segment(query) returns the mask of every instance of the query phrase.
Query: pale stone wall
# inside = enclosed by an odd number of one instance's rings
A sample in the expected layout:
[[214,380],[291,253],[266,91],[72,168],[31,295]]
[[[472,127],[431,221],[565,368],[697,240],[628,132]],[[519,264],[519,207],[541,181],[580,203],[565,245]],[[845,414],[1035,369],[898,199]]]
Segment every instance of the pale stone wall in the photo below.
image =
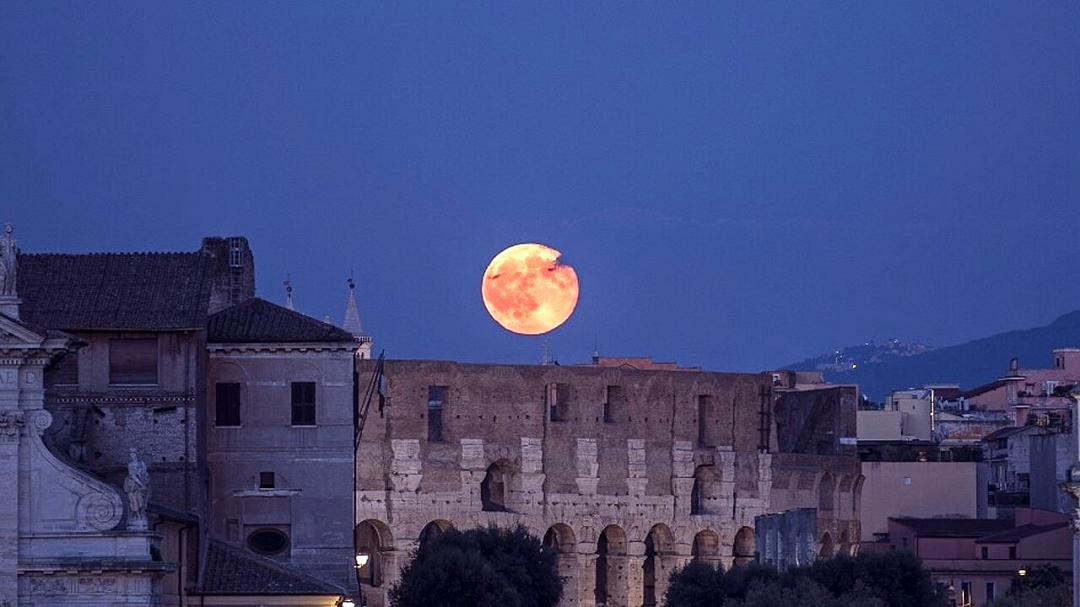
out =
[[888,533],[888,518],[893,517],[934,518],[944,517],[978,518],[978,495],[981,489],[977,481],[977,469],[980,464],[973,462],[863,462],[860,467],[866,480],[862,500],[861,516],[862,542],[875,542],[874,534]]
[[[858,521],[853,509],[858,468],[851,449],[838,447],[837,437],[854,435],[854,401],[839,403],[840,392],[811,400],[801,409],[802,392],[783,408],[786,421],[798,425],[779,440],[773,424],[775,400],[788,397],[773,390],[770,375],[627,370],[595,367],[475,365],[433,361],[386,361],[386,406],[374,403],[357,456],[357,520],[380,539],[376,552],[382,579],[379,586],[364,585],[370,604],[380,605],[425,528],[523,524],[560,551],[559,568],[565,582],[562,605],[597,606],[597,562],[606,581],[608,606],[647,605],[661,601],[669,573],[695,556],[726,565],[754,559],[754,517],[781,509],[819,506],[823,477],[828,476],[829,503],[837,506],[821,515],[821,530],[857,539]],[[506,511],[484,511],[481,487],[493,464],[509,471]],[[442,441],[428,441],[428,386],[445,386],[448,392],[442,411]],[[567,399],[559,404],[558,420],[552,420],[549,402],[553,384],[565,384]],[[828,453],[807,455],[779,452],[800,440]],[[360,386],[369,382],[374,363],[360,362]],[[777,473],[792,486],[773,487]],[[606,538],[607,555],[598,552],[601,534]],[[821,420],[799,426],[812,416]]]
[[[351,344],[210,344],[207,422],[207,460],[211,477],[209,534],[224,541],[241,547],[252,530],[269,527],[284,531],[290,540],[286,552],[273,558],[344,588],[355,586],[352,564],[352,496],[348,489],[353,483],[353,360],[355,347]],[[215,426],[216,387],[217,382],[239,382],[241,393],[241,427],[219,427]],[[316,426],[291,426],[291,387],[293,381],[316,382]],[[273,472],[276,486],[273,490],[259,489],[259,472]]]

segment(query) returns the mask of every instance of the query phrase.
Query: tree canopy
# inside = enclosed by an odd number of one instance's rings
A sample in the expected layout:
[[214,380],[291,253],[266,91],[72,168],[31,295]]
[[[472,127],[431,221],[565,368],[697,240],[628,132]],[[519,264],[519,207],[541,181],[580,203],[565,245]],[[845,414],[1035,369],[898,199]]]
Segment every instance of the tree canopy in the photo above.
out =
[[854,558],[844,556],[816,562],[811,566],[789,569],[782,574],[762,565],[739,566],[727,572],[696,561],[672,574],[665,600],[666,607],[768,607],[774,605],[800,605],[806,607],[944,607],[945,598],[932,582],[929,572],[923,568],[918,558],[908,552],[892,552],[883,554],[864,554]]
[[390,591],[390,603],[396,607],[554,607],[560,598],[562,583],[557,573],[555,551],[544,549],[539,539],[532,535],[522,525],[510,530],[493,526],[462,531],[451,529],[425,542],[415,551],[412,559],[403,569],[401,579]]

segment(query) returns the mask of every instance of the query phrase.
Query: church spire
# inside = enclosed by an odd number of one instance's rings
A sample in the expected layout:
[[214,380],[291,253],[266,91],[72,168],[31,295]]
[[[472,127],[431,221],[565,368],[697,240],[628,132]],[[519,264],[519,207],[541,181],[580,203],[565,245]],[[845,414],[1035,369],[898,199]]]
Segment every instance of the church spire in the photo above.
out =
[[355,282],[351,275],[347,280],[348,292],[345,314],[342,326],[343,329],[355,336],[359,336],[363,334],[355,293]]
[[286,296],[285,307],[290,310],[295,310],[294,305],[293,298],[292,294],[293,288],[291,280],[291,275],[287,275],[287,277],[283,284],[284,284],[286,292]]
[[360,318],[355,291],[356,284],[350,272],[350,276],[347,281],[348,291],[345,314],[343,319],[342,328],[354,336],[354,339],[360,343],[360,347],[357,353],[358,357],[364,359],[370,358],[371,340],[370,336],[366,335],[363,330]]

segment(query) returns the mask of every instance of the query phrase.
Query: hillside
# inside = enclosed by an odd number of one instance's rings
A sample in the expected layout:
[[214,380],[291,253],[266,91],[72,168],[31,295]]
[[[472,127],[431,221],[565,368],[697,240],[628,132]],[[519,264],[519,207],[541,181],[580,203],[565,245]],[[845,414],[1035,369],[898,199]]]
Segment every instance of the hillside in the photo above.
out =
[[859,384],[863,392],[872,399],[881,400],[889,391],[935,383],[949,383],[968,388],[992,381],[1004,374],[1010,358],[1018,356],[1022,367],[1048,367],[1052,365],[1051,350],[1058,347],[1080,346],[1080,310],[1060,317],[1047,326],[1006,332],[952,346],[918,351],[919,346],[901,346],[895,342],[890,342],[893,348],[867,345],[841,350],[839,359],[835,353],[786,366],[798,370],[822,370],[827,381]]

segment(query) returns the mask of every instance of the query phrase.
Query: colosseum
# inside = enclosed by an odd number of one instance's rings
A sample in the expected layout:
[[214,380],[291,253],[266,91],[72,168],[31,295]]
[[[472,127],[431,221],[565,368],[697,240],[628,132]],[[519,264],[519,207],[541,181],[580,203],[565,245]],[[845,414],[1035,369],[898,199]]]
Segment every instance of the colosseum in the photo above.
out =
[[[756,558],[782,565],[819,554],[851,551],[859,534],[857,513],[862,482],[854,450],[856,387],[823,384],[820,379],[785,371],[759,374],[720,373],[595,359],[592,365],[495,365],[432,361],[387,360],[357,453],[356,508],[356,546],[368,561],[359,571],[368,604],[386,605],[386,595],[415,546],[450,527],[524,524],[557,553],[565,606],[649,606],[661,603],[670,571],[696,558],[730,567]],[[762,524],[755,539],[755,518],[809,511],[812,523],[796,543],[773,532],[764,538]],[[359,387],[372,381],[377,362],[359,361]]]

